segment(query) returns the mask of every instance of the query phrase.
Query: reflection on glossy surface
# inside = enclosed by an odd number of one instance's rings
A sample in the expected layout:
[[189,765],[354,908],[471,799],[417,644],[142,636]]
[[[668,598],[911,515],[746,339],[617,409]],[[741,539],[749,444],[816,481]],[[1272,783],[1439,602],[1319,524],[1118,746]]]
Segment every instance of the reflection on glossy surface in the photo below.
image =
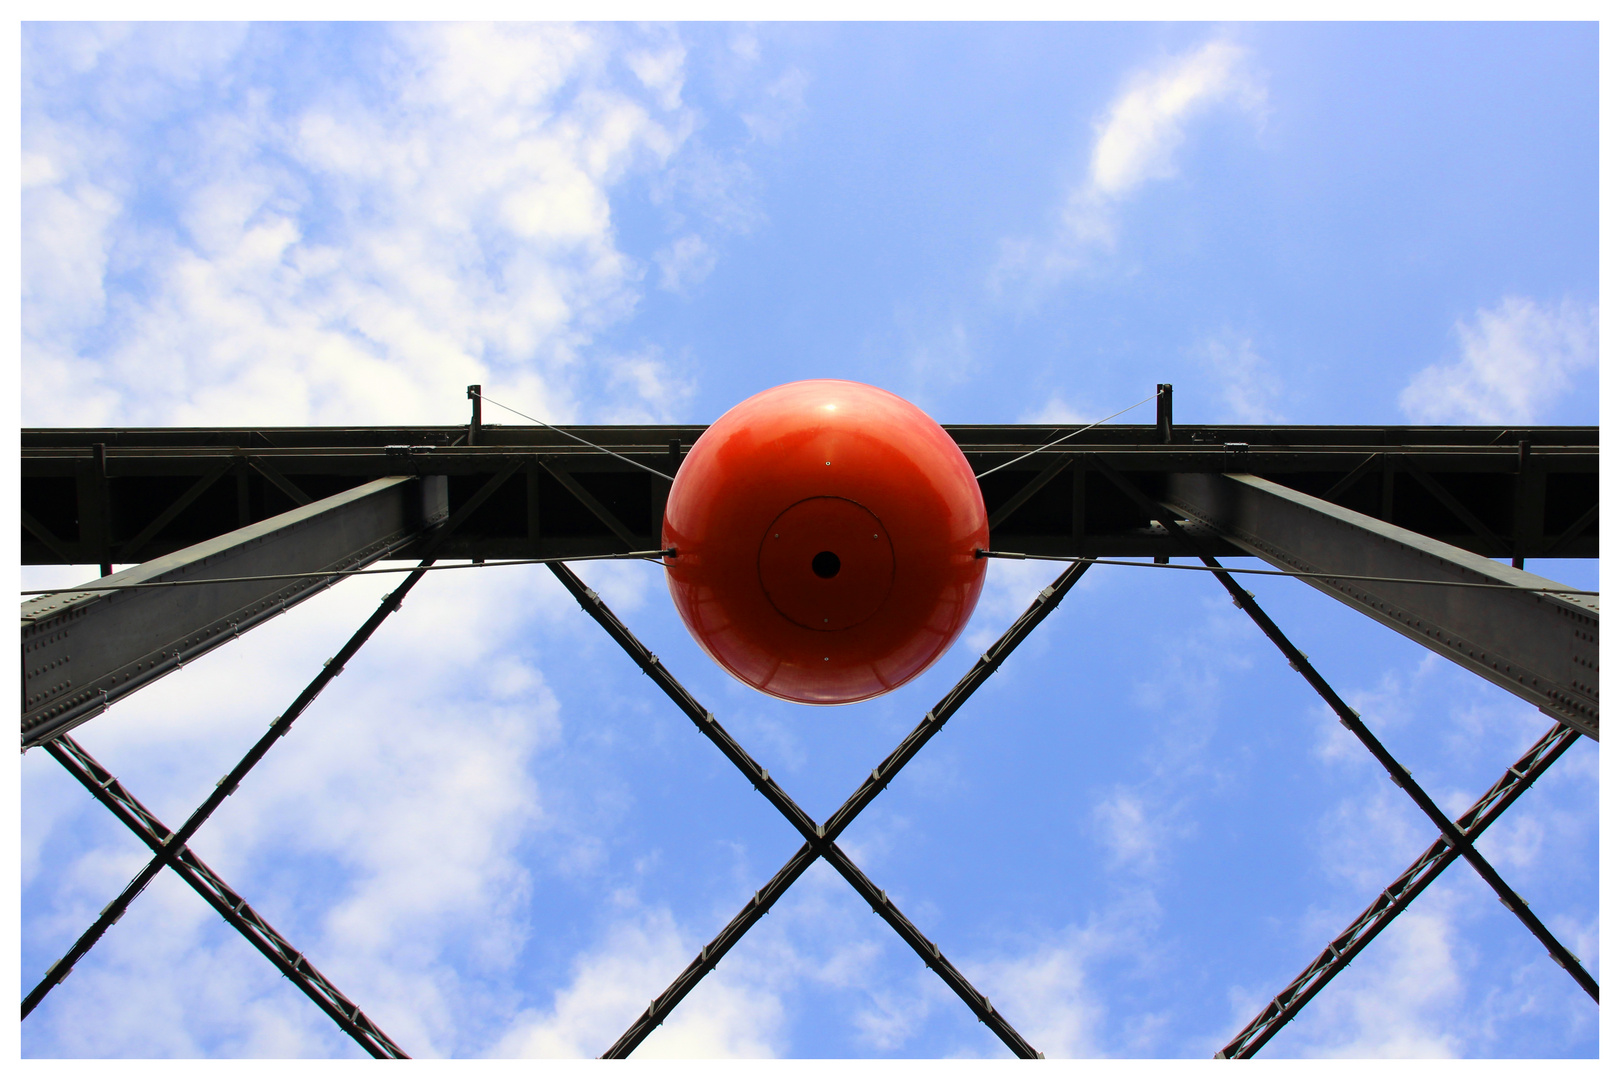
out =
[[959,635],[977,603],[986,568],[973,552],[988,545],[987,516],[976,480],[954,441],[920,409],[888,392],[851,381],[813,380],[776,387],[736,405],[709,428],[684,459],[668,499],[662,543],[678,552],[666,562],[670,590],[684,623],[709,655],[740,680],[776,697],[812,704],[840,704],[872,698],[902,685],[931,665]]

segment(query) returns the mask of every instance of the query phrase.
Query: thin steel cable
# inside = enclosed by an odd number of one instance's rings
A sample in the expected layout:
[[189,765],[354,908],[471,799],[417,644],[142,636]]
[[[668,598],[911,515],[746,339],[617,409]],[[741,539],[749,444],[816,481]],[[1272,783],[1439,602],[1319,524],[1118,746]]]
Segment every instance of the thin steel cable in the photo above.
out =
[[[281,580],[297,578],[322,578],[371,574],[409,573],[418,568],[405,566],[341,571],[295,573],[204,579],[193,579],[100,586],[89,584],[68,588],[22,591],[23,596],[52,595],[77,592],[101,592],[131,589]],[[427,567],[429,571],[470,569],[494,566],[529,565],[581,561],[625,560],[637,559],[655,562],[675,555],[675,548],[660,550],[598,555],[552,557],[438,565]]]
[[562,429],[524,413],[517,409],[489,398],[480,391],[476,394],[480,400],[497,406],[558,433],[575,441],[616,458],[661,478],[672,481],[674,478],[635,460],[600,446]]
[[1534,592],[1590,596],[1600,596],[1599,591],[1556,587],[1522,586],[1496,583],[1449,581],[1335,573],[1250,569],[1225,566],[1215,567],[1162,563],[1145,563],[1127,560],[1053,555],[1033,555],[979,549],[975,555],[980,558],[1068,562],[1205,572],[1359,581]]
[[[1601,596],[1598,590],[1390,577],[1384,576],[1224,567],[1218,571],[1211,567],[1102,558],[1028,554],[979,549],[977,557],[1010,560],[1049,561],[1205,572],[1338,580],[1550,593],[1562,595]],[[411,572],[412,567],[389,567],[342,571],[293,573],[100,586],[92,583],[73,587],[20,591],[21,596],[55,595],[78,592],[90,592],[310,578],[322,578]],[[460,570],[521,565],[542,565],[586,561],[637,560],[655,562],[676,557],[676,548],[597,555],[547,557],[435,565],[430,570]]]
[[975,479],[980,479],[1036,454],[1048,449],[1134,409],[1159,397],[1156,393],[1130,406],[1049,443],[975,475]]

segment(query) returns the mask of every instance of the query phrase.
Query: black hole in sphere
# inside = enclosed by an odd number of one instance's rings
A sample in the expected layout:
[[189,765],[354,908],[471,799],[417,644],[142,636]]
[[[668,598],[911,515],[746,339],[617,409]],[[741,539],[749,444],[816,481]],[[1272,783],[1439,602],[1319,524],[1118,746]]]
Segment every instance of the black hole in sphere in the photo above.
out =
[[824,579],[834,577],[841,570],[841,562],[838,556],[830,551],[823,551],[812,557],[811,568],[816,575]]

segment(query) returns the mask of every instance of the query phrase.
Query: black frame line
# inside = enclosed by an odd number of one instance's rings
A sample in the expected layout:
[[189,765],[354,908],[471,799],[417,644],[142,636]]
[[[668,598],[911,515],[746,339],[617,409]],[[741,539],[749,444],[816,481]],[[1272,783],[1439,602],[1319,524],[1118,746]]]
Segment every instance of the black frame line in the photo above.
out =
[[564,565],[552,564],[551,570],[579,603],[764,796],[804,838],[805,843],[744,908],[602,1056],[606,1058],[625,1058],[644,1040],[805,870],[824,857],[944,982],[1020,1058],[1042,1057],[961,973],[860,870],[834,842],[1004,660],[1057,605],[1090,566],[1076,562],[1065,568],[972,668],[824,824],[817,824],[690,694],[612,612],[601,599]]

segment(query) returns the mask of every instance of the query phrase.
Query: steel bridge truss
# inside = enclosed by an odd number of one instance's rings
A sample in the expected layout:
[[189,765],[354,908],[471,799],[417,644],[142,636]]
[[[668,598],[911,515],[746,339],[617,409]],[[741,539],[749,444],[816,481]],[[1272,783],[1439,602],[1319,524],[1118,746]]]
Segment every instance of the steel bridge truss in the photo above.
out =
[[[1432,447],[1358,454],[1310,493],[1254,475],[1248,443],[1222,446],[1189,471],[1183,454],[1143,483],[1142,457],[1174,450],[1166,396],[1151,450],[1108,442],[1035,456],[1032,469],[985,485],[993,529],[1002,528],[1068,471],[1072,527],[1057,540],[1042,540],[1027,515],[1015,536],[1033,551],[1066,547],[1063,571],[824,823],[812,819],[563,562],[599,552],[603,542],[563,538],[564,551],[548,550],[536,527],[538,478],[547,475],[609,533],[608,550],[646,548],[648,539],[550,456],[506,450],[475,486],[458,491],[422,468],[344,488],[318,501],[273,465],[237,450],[216,461],[117,549],[126,555],[163,549],[159,557],[75,591],[24,604],[24,747],[40,745],[152,850],[152,859],[23,1001],[25,1019],[166,866],[173,870],[369,1054],[379,1058],[408,1055],[188,848],[189,840],[432,567],[480,529],[490,538],[490,506],[516,477],[526,483],[529,543],[519,553],[493,539],[494,555],[538,554],[581,606],[803,838],[803,845],[602,1055],[625,1058],[646,1039],[807,869],[823,858],[1017,1057],[1041,1056],[835,842],[1067,594],[1096,558],[1110,553],[1196,556],[1437,829],[1440,836],[1215,1057],[1252,1057],[1455,859],[1463,858],[1594,1001],[1598,984],[1476,849],[1480,835],[1583,734],[1597,739],[1597,605],[1518,569],[1523,556],[1595,548],[1596,511],[1553,510],[1556,535],[1546,528],[1549,489],[1588,496],[1583,483],[1514,482],[1505,488],[1515,516],[1508,541],[1414,460]],[[67,733],[117,699],[381,557],[421,560],[177,830],[170,830]],[[1534,703],[1557,721],[1461,818],[1450,820],[1216,558],[1231,553],[1254,554],[1289,572],[1347,574],[1311,584]],[[1401,462],[1413,480],[1471,533],[1476,554],[1396,523],[1389,497]],[[188,548],[161,536],[232,469],[237,470],[239,528]],[[110,558],[106,442],[77,473],[79,494],[103,502],[79,536]],[[1130,526],[1098,544],[1085,528],[1094,475],[1112,492],[1114,520]],[[25,483],[24,532],[62,562],[84,554],[30,512]],[[1333,501],[1380,476],[1385,499],[1381,518]],[[250,473],[296,505],[278,516],[251,513]],[[163,605],[160,585],[221,579],[182,590],[212,595],[213,603]],[[1501,592],[1368,582],[1377,576],[1512,586]],[[1039,439],[1010,445],[1004,429],[978,429],[998,440],[985,454],[1007,460]],[[426,444],[383,447],[391,465],[436,451]],[[461,442],[478,447],[490,440],[476,413]],[[653,480],[645,507],[650,522],[668,488]],[[1498,436],[1474,457],[1496,465]],[[1531,439],[1513,446],[1523,477]],[[681,439],[670,439],[669,465],[678,465]],[[1482,556],[1516,555],[1513,569]],[[1492,636],[1491,627],[1506,618],[1511,632]],[[52,438],[35,441],[49,459]],[[1548,429],[1530,433],[1545,447]]]

